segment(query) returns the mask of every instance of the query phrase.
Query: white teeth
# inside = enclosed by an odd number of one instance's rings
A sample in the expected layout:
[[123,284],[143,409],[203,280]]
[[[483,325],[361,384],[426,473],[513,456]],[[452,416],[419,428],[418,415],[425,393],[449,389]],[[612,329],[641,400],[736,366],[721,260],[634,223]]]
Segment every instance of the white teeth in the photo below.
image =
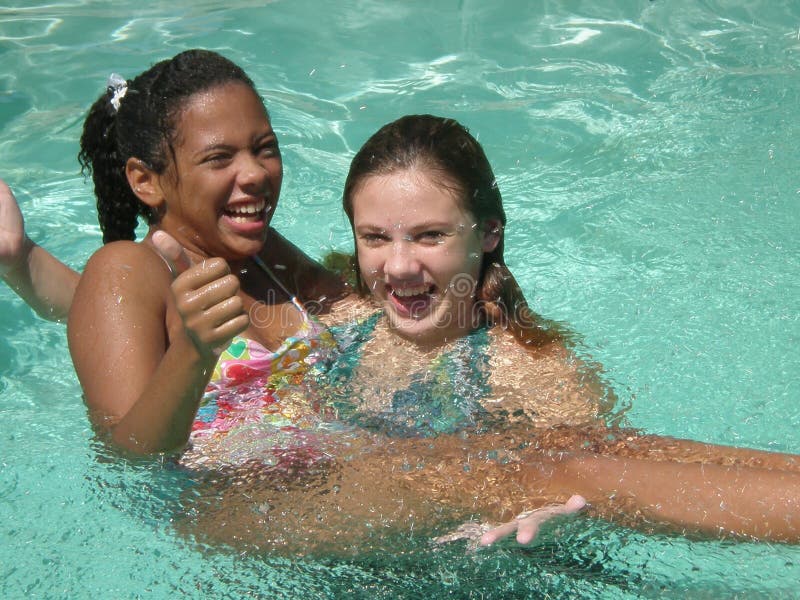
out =
[[257,214],[263,211],[266,206],[266,201],[263,199],[254,203],[240,204],[232,206],[226,210],[233,215],[242,215],[244,216]]
[[417,286],[401,289],[393,288],[392,292],[395,296],[402,297],[409,297],[424,294],[429,292],[431,286]]

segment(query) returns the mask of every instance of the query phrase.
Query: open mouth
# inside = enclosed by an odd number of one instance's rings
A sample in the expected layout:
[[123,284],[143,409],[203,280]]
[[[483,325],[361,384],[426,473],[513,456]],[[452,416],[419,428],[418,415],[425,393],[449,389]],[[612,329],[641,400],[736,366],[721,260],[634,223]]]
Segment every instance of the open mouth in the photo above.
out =
[[271,211],[272,207],[268,205],[265,199],[261,199],[257,201],[237,204],[224,208],[224,214],[234,223],[241,224],[256,223],[264,221],[267,214]]
[[414,317],[426,313],[431,307],[435,294],[435,286],[432,284],[426,285],[412,286],[401,288],[397,288],[387,285],[388,295],[398,313],[405,316]]

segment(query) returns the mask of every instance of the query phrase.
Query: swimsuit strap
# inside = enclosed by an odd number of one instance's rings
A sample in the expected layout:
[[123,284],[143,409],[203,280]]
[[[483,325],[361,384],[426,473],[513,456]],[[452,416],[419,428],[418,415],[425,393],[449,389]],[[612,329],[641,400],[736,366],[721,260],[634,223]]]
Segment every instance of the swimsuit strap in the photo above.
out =
[[296,296],[276,277],[272,271],[258,255],[252,255],[252,259],[258,267],[260,267],[281,290],[285,292],[290,299],[293,305],[300,311],[304,318],[307,318],[307,312]]

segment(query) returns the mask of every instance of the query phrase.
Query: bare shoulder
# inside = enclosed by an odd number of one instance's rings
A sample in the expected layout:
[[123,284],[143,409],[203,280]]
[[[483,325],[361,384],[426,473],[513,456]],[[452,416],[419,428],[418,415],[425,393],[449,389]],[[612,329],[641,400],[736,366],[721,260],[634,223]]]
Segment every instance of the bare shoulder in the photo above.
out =
[[91,279],[100,277],[106,280],[130,280],[131,282],[148,281],[152,284],[163,282],[168,285],[171,281],[171,275],[166,264],[153,248],[146,244],[129,241],[120,241],[107,244],[96,251],[90,258],[85,267],[81,281],[82,286],[87,275]]
[[75,297],[70,313],[70,320],[73,321],[82,315],[95,319],[100,315],[92,313],[110,305],[114,306],[116,315],[124,305],[140,304],[142,309],[156,305],[164,306],[172,279],[167,265],[153,249],[144,243],[120,241],[104,245],[93,254],[87,263],[75,293]]
[[163,356],[167,343],[167,332],[171,311],[171,275],[165,263],[153,249],[145,244],[123,241],[106,244],[90,258],[79,283],[69,314],[67,332],[71,356],[93,418],[107,426],[126,413]]
[[599,422],[605,409],[602,399],[603,390],[597,388],[598,383],[596,375],[587,371],[583,362],[570,351],[560,339],[536,348],[525,348],[509,332],[495,326],[490,332],[491,340],[489,355],[491,396],[485,400],[486,408],[493,412],[501,412],[508,418],[528,421],[540,426],[573,425]]

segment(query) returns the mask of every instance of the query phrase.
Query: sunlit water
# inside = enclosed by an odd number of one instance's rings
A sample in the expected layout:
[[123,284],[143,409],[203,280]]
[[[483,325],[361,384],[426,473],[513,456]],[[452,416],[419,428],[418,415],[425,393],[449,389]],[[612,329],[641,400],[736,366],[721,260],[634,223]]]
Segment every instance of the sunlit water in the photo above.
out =
[[[79,175],[75,157],[82,118],[112,70],[130,76],[162,58],[198,45],[221,51],[245,67],[267,100],[284,152],[286,178],[275,225],[312,255],[349,247],[349,233],[338,206],[349,157],[374,129],[401,114],[428,112],[456,117],[482,141],[496,171],[509,215],[507,258],[537,310],[580,333],[584,351],[602,364],[628,412],[629,423],[651,432],[784,451],[800,452],[800,205],[798,122],[800,99],[800,5],[789,0],[739,2],[660,0],[536,2],[297,0],[268,3],[173,0],[168,3],[63,2],[0,8],[0,173],[18,194],[32,236],[77,269],[101,243],[90,190]],[[181,474],[165,466],[105,461],[92,438],[60,325],[41,322],[5,288],[0,290],[0,416],[0,593],[4,597],[350,597],[391,598],[444,597],[794,597],[800,576],[800,552],[796,547],[700,541],[644,535],[579,518],[549,530],[529,549],[509,544],[468,556],[458,543],[437,551],[424,544],[399,545],[397,553],[313,560],[240,555],[222,548],[197,547],[170,526]]]

